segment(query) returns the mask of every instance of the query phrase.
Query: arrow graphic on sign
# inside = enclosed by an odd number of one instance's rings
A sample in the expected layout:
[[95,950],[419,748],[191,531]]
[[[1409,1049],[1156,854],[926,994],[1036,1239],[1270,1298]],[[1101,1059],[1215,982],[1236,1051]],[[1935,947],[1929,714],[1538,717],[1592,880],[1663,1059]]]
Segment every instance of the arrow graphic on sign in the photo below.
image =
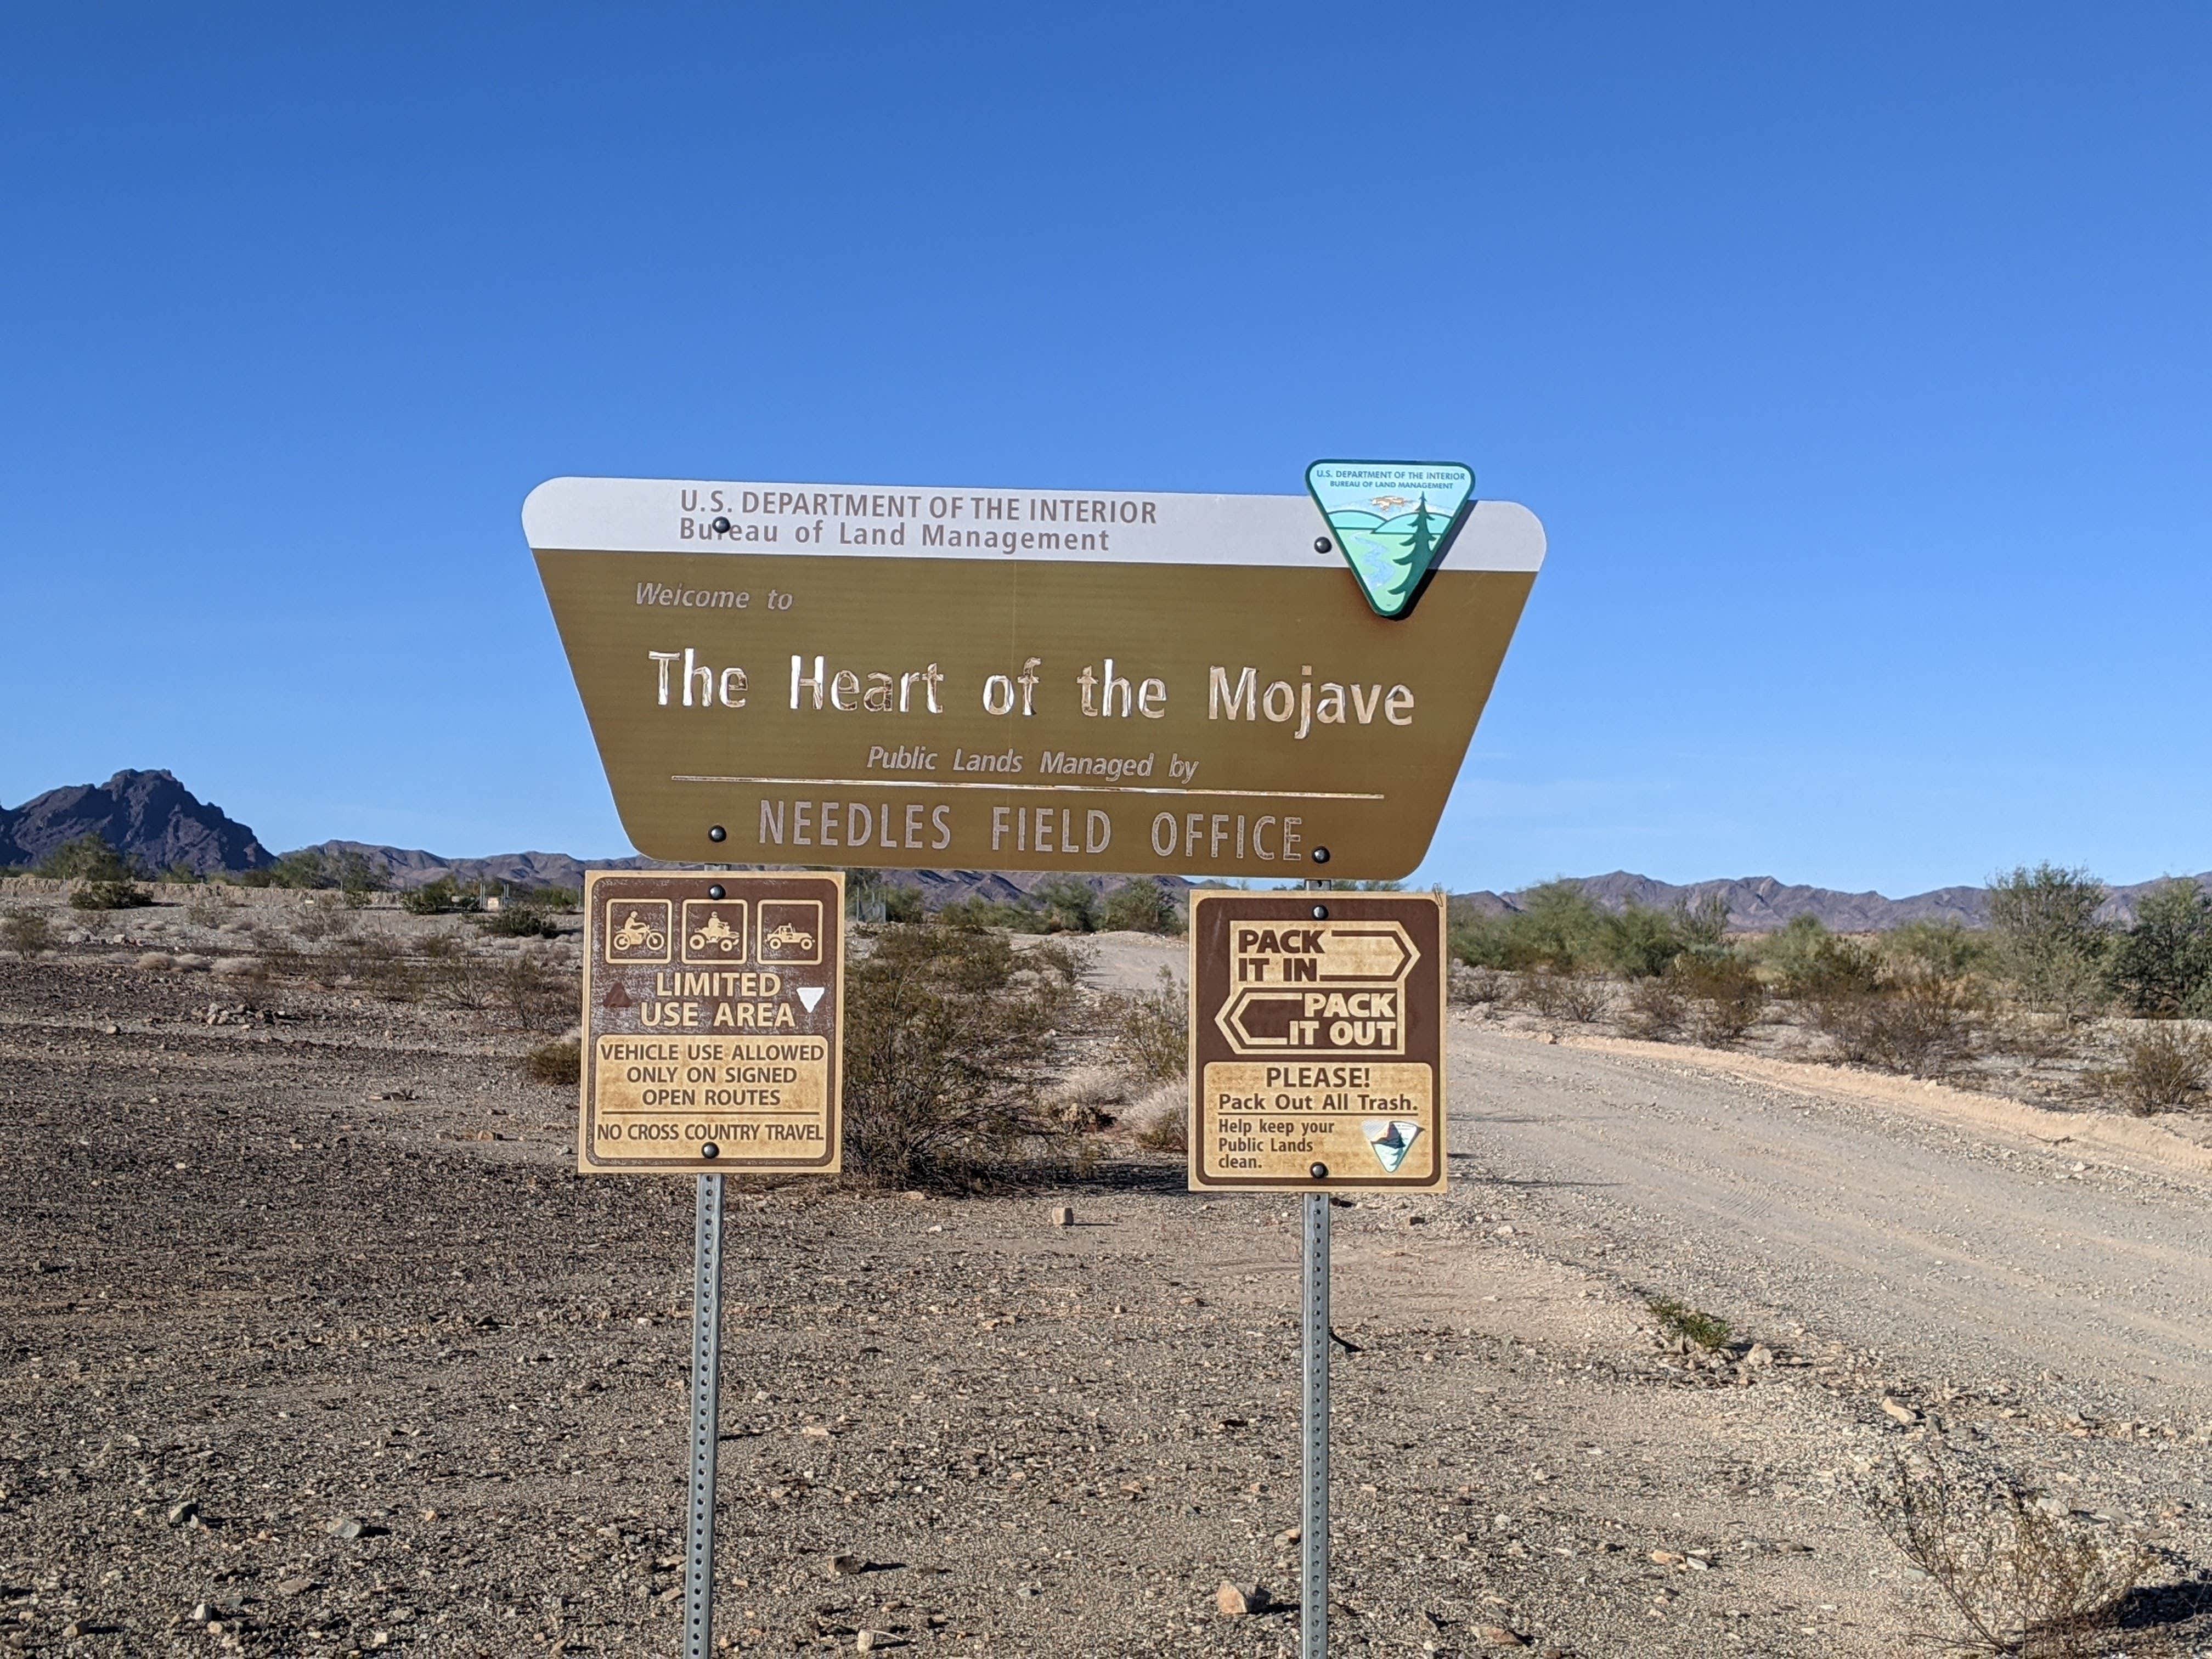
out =
[[818,987],[795,988],[795,993],[808,1012],[811,1013],[825,994],[825,988]]

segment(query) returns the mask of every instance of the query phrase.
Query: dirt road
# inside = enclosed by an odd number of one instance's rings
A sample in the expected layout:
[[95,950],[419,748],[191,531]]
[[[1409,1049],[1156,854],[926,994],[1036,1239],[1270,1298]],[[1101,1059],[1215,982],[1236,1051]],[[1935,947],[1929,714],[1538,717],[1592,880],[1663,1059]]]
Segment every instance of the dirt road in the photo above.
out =
[[[234,989],[88,956],[0,970],[0,1650],[76,1655],[661,1654],[676,1650],[689,1318],[690,1190],[683,1182],[572,1176],[573,1096],[519,1081],[515,1038],[456,1014],[284,985]],[[2033,1480],[2094,1526],[2127,1526],[2172,1551],[2168,1580],[2207,1553],[2196,1503],[2209,1474],[2195,1361],[2178,1335],[2201,1296],[2186,1182],[1964,1132],[1839,1077],[1731,1081],[1717,1058],[1548,1045],[1468,1022],[1455,1036],[1460,1162],[1451,1193],[1336,1210],[1337,1362],[1334,1652],[1370,1654],[1891,1657],[1940,1617],[1851,1492],[1859,1471],[1953,1448]],[[1295,1599],[1297,1227],[1282,1200],[1198,1200],[1174,1164],[1111,1146],[1088,1181],[970,1200],[797,1188],[734,1193],[727,1294],[720,1632],[736,1653],[853,1652],[862,1631],[919,1656],[1291,1655],[1295,1613],[1219,1614],[1224,1579]],[[1660,1291],[1727,1315],[1761,1348],[1707,1355],[1664,1352],[1644,1304]],[[2155,1598],[2142,1601],[2129,1658],[2194,1651]],[[1123,951],[1141,983],[1166,947]]]
[[1462,1018],[1453,1033],[1455,1171],[1464,1182],[1511,1184],[1555,1231],[1540,1241],[1551,1254],[1594,1262],[1729,1317],[1747,1332],[1807,1326],[1927,1376],[1966,1379],[2058,1377],[2087,1391],[2104,1415],[2207,1420],[2212,1411],[2212,1182],[2186,1167],[2188,1146],[2146,1144],[2115,1157],[2087,1145],[2076,1125],[2052,1113],[2022,1126],[1973,1097],[1821,1068],[1733,1060],[1723,1055],[1622,1042],[1550,1042],[1486,1029]]

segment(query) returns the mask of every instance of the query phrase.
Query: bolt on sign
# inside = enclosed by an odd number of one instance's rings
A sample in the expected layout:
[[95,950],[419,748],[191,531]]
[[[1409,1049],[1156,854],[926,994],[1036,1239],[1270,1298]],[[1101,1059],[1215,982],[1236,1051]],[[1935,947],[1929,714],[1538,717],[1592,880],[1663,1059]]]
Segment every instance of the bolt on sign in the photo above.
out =
[[668,861],[1085,871],[1281,878],[1402,877],[1421,860],[1545,554],[1543,527],[1524,507],[1471,499],[1473,474],[1449,464],[1321,463],[1305,497],[556,478],[531,493],[522,517],[627,833],[640,851]]
[[844,891],[842,873],[591,873],[586,876],[585,1008],[578,1149],[579,1171],[837,1173],[841,1167],[840,1034]]
[[1200,892],[1192,895],[1191,1075],[1194,1091],[1188,1185],[1194,1190],[1302,1190],[1342,1188],[1442,1188],[1446,1182],[1443,1041],[1445,960],[1445,902],[1437,895],[1320,892]]

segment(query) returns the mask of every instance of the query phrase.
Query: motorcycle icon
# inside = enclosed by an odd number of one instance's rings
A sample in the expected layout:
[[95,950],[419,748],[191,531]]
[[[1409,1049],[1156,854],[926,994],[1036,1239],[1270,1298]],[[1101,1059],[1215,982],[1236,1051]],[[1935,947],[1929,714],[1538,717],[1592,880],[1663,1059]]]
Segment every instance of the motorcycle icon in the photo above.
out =
[[764,949],[769,951],[795,950],[808,951],[813,948],[813,936],[789,924],[782,924],[771,930],[763,940]]
[[744,931],[732,929],[724,921],[719,913],[709,912],[705,924],[690,933],[687,940],[688,950],[694,952],[702,951],[711,948],[718,950],[726,956],[743,948]]
[[632,910],[611,936],[611,945],[616,951],[632,951],[645,949],[658,951],[665,949],[666,942],[665,934],[646,922],[640,912]]

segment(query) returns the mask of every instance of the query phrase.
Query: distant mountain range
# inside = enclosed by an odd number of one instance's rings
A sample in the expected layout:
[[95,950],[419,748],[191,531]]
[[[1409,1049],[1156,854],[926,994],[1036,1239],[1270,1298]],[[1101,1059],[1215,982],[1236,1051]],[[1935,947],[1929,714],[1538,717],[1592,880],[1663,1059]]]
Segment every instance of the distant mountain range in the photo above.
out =
[[[200,876],[249,872],[276,862],[248,827],[196,797],[167,770],[124,771],[102,784],[52,789],[12,810],[0,806],[0,866],[32,866],[70,840],[96,831],[148,875],[181,867]],[[1873,932],[1917,921],[1954,921],[1970,928],[1986,926],[1986,889],[1956,885],[1894,900],[1874,892],[1849,893],[1753,877],[1675,885],[1625,872],[1575,879],[1601,906],[1617,910],[1632,903],[1663,909],[1721,900],[1733,930],[1771,932],[1806,914],[1837,932]],[[675,867],[640,857],[589,860],[556,853],[529,852],[455,859],[419,850],[333,839],[307,849],[329,856],[357,854],[398,889],[409,890],[445,877],[464,883],[487,881],[520,889],[580,887],[587,870]],[[969,897],[1017,902],[1049,873],[898,870],[884,872],[888,878],[921,888],[931,909]],[[1501,894],[1486,890],[1453,896],[1455,905],[1494,915],[1520,910],[1528,896],[1525,890]],[[2160,884],[2153,880],[2113,888],[2102,913],[2111,921],[2132,921],[2136,899]],[[1109,890],[1124,878],[1084,877],[1096,890]],[[2194,878],[2212,887],[2212,872]]]

